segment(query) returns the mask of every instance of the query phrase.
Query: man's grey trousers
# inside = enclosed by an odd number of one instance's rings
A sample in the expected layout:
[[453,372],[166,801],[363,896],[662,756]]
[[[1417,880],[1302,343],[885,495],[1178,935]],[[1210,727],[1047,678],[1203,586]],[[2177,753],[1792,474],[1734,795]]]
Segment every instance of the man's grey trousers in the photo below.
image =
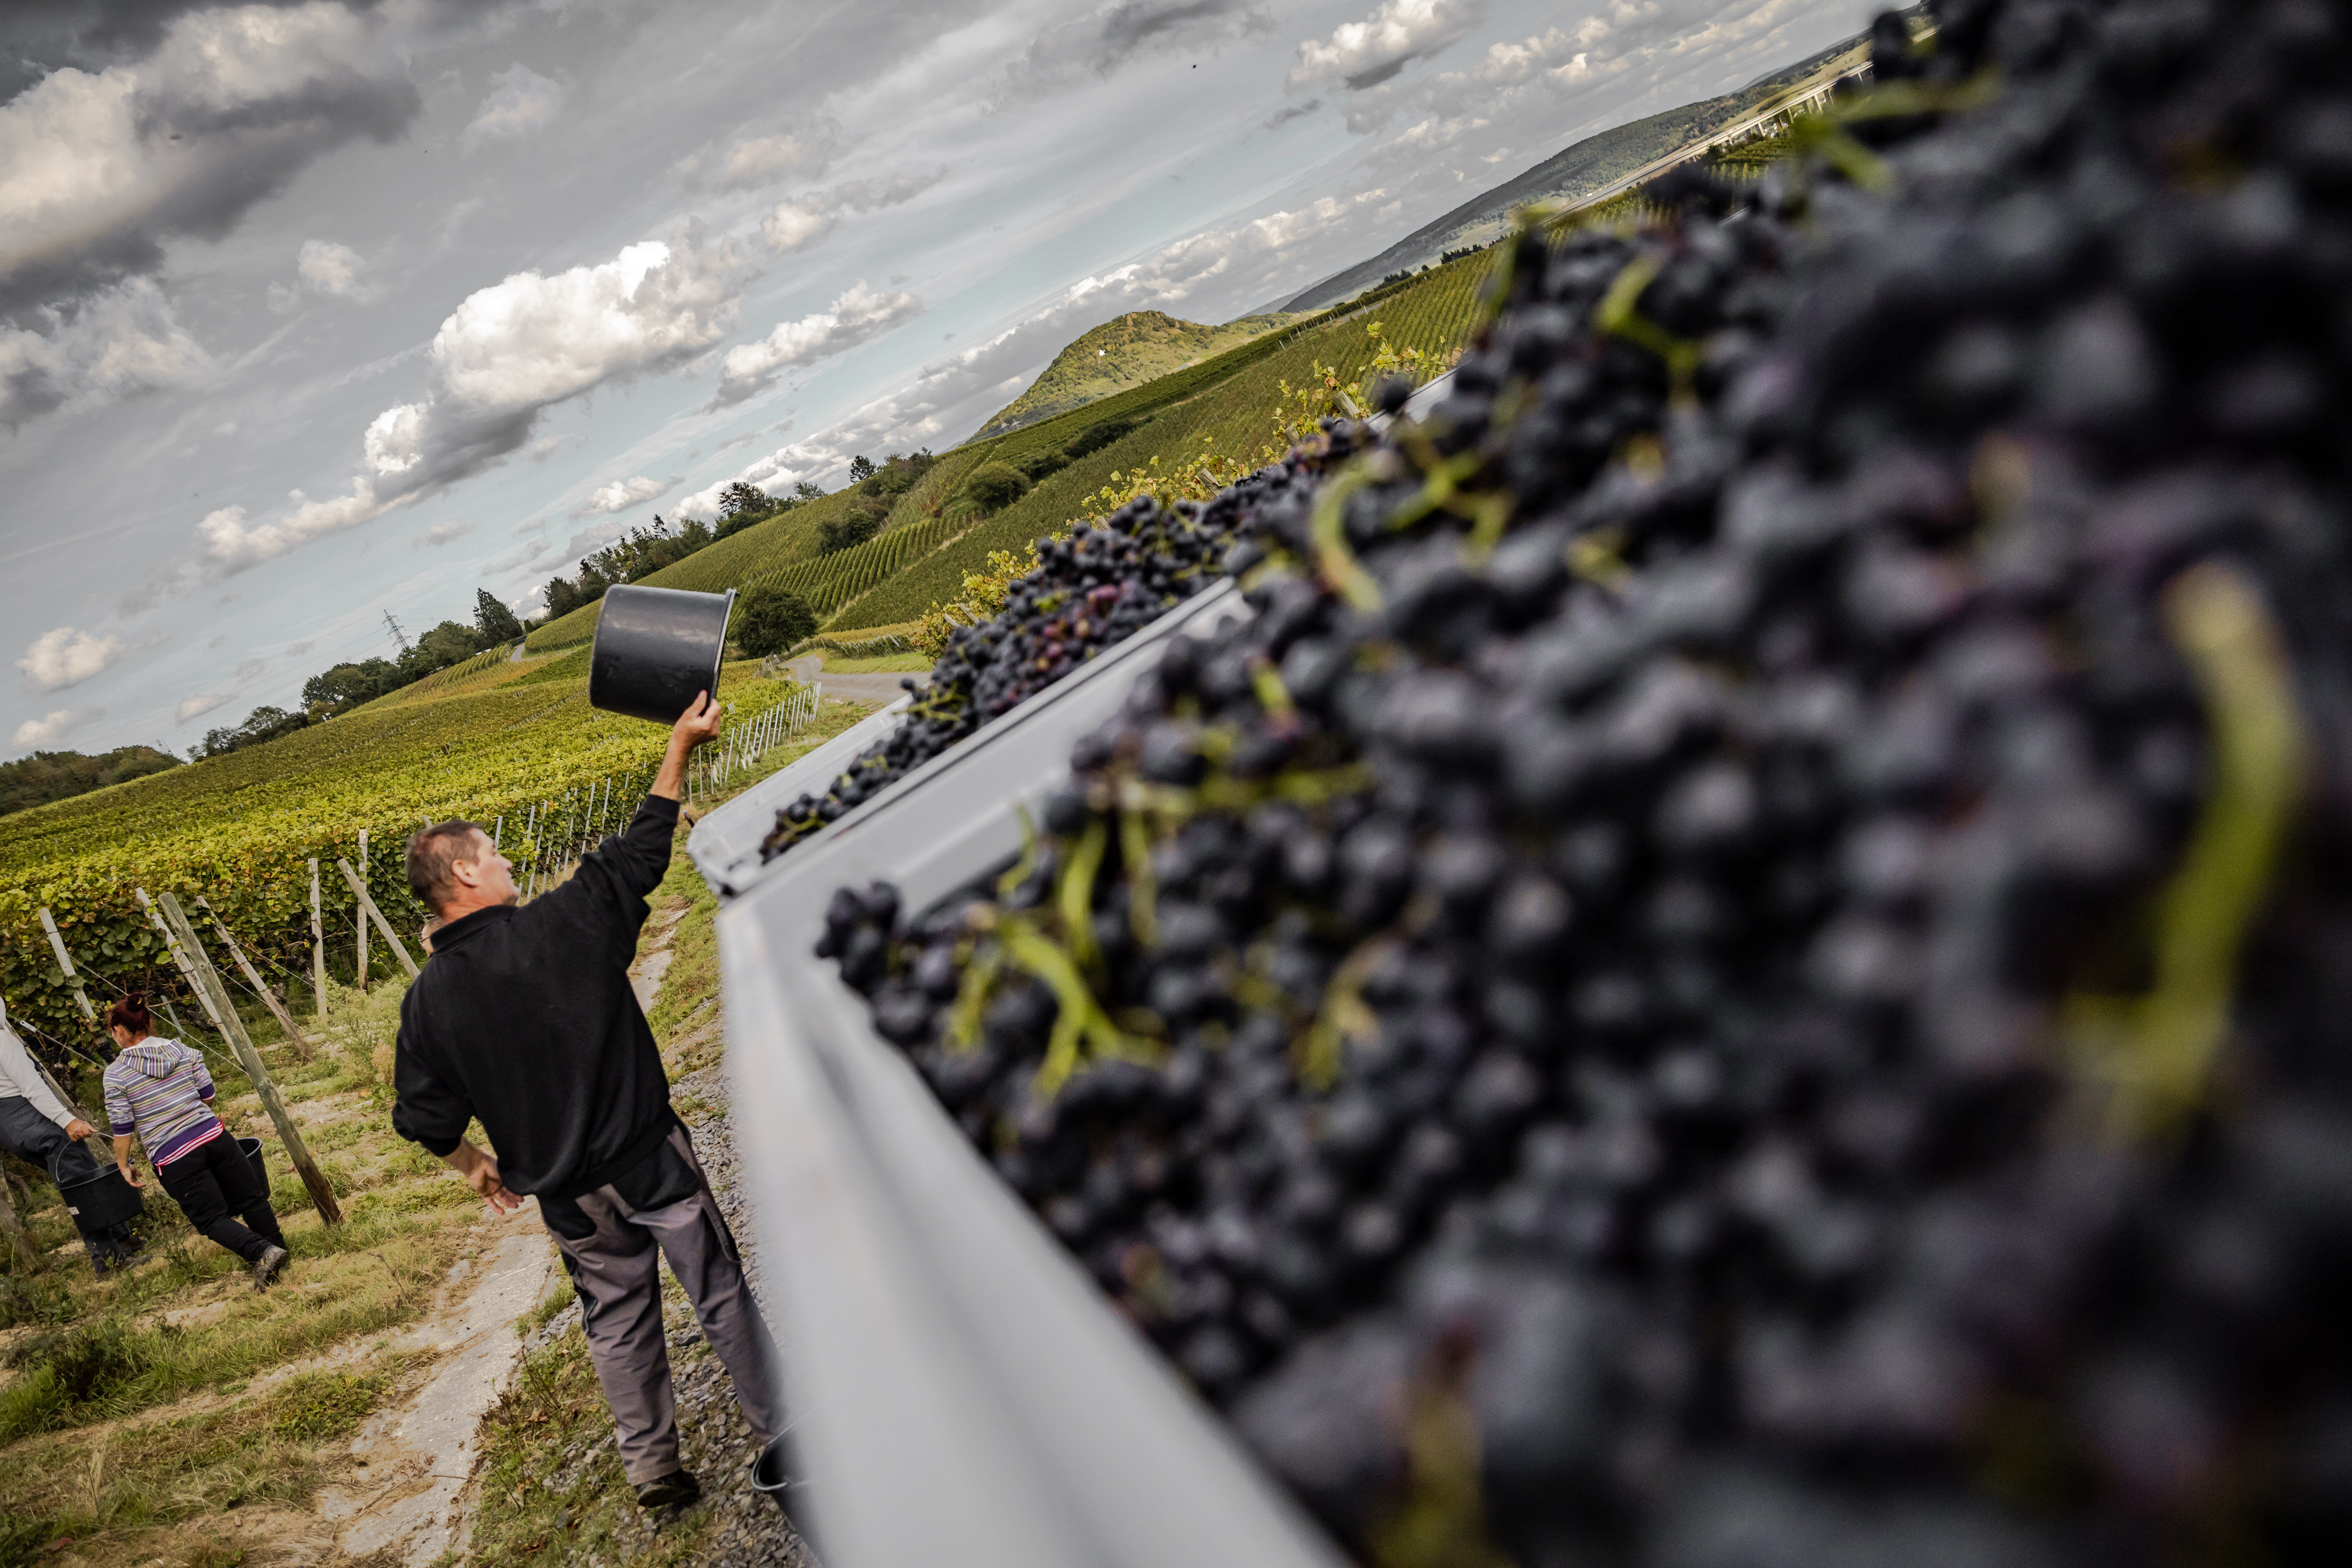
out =
[[670,1145],[691,1164],[700,1184],[693,1195],[658,1208],[635,1211],[609,1184],[577,1198],[577,1206],[594,1226],[593,1234],[577,1241],[552,1232],[583,1307],[584,1333],[594,1367],[616,1424],[619,1451],[628,1480],[637,1487],[681,1468],[672,1387],[662,1315],[656,1256],[666,1257],[696,1310],[703,1333],[728,1370],[746,1419],[762,1444],[783,1426],[773,1343],[741,1272],[739,1252],[682,1126],[670,1133]]

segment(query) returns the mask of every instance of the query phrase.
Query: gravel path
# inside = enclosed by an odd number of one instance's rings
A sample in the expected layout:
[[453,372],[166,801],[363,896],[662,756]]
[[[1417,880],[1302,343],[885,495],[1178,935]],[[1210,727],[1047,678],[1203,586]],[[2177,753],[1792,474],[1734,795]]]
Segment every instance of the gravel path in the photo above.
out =
[[906,673],[825,673],[817,656],[809,655],[792,662],[787,668],[797,680],[820,682],[824,697],[851,700],[877,706],[887,705],[906,693],[902,682],[911,679],[919,687],[929,685],[929,672]]

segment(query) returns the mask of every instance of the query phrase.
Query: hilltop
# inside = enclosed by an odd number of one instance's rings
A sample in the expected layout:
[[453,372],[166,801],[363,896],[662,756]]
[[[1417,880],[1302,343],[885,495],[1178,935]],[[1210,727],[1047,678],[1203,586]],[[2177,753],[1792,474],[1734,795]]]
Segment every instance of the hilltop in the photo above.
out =
[[1415,269],[1450,251],[1488,245],[1509,232],[1516,209],[1538,203],[1576,204],[1662,159],[1705,142],[1717,133],[1866,61],[1869,39],[1863,34],[1757,79],[1736,91],[1649,116],[1580,140],[1515,177],[1481,193],[1367,259],[1327,277],[1276,307],[1289,313],[1324,309],[1401,270]]
[[1155,310],[1129,312],[1091,330],[1066,346],[1027,390],[984,423],[970,439],[976,441],[999,437],[1193,364],[1289,323],[1288,315],[1257,314],[1216,326],[1184,321]]

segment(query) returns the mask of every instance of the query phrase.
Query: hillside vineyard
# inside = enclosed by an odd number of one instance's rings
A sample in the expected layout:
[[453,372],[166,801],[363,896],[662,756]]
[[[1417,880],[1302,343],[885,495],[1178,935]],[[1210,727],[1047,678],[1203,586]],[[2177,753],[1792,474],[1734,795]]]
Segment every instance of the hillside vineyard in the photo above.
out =
[[[1033,848],[1001,876],[927,910],[879,885],[835,894],[823,946],[999,1174],[1334,1534],[1365,1562],[1548,1564],[2337,1563],[2351,1534],[2352,1048],[2340,993],[2352,919],[2345,414],[2352,405],[2352,38],[2341,9],[2288,0],[2221,6],[2109,0],[1945,0],[1926,49],[1892,16],[1874,34],[1875,88],[1800,131],[1807,153],[1748,191],[1691,176],[1653,195],[1672,215],[1633,232],[1521,235],[1445,403],[1379,439],[1346,422],[1213,503],[1255,616],[1164,652],[1115,722],[1080,744]],[[1055,563],[1000,640],[1060,615]]]

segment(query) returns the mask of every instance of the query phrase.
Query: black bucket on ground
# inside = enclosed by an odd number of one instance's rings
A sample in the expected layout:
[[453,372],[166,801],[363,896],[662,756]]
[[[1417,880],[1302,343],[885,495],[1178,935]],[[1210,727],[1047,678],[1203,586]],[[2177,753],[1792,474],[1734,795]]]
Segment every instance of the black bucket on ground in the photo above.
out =
[[790,1519],[793,1510],[788,1494],[793,1488],[790,1461],[790,1434],[788,1430],[771,1439],[754,1460],[751,1471],[751,1481],[753,1490],[772,1501]]
[[698,693],[707,691],[716,698],[728,625],[736,592],[710,594],[625,584],[608,589],[603,598],[591,657],[589,699],[593,707],[666,725],[673,724],[693,703]]
[[[77,1145],[69,1144],[51,1154],[48,1170],[77,1228],[86,1234],[98,1232],[137,1216],[144,1207],[139,1191],[125,1182],[115,1167],[100,1160]],[[85,1156],[78,1161],[67,1157],[77,1153]]]
[[271,1186],[260,1139],[249,1136],[237,1138],[236,1142],[240,1152],[245,1155],[264,1194],[268,1194]]

